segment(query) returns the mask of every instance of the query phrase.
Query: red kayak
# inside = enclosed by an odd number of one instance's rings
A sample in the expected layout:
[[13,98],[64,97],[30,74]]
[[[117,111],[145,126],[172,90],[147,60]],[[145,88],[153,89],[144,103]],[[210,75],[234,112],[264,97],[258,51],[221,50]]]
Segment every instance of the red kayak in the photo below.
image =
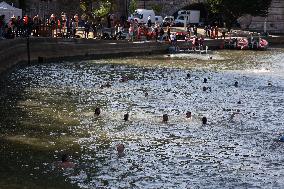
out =
[[244,50],[249,48],[249,42],[247,38],[240,38],[239,40],[238,38],[237,45],[237,49],[239,49]]
[[263,39],[260,39],[258,48],[261,50],[264,50],[268,48],[268,44],[269,44],[267,40]]

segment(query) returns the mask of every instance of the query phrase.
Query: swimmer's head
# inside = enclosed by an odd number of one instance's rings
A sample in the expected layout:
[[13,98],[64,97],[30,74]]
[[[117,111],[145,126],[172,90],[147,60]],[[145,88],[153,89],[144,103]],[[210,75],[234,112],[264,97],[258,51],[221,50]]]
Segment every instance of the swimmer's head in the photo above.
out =
[[99,116],[101,112],[100,108],[98,106],[95,110],[95,115]]
[[163,122],[168,122],[169,116],[168,118],[168,114],[164,114],[163,117]]
[[191,113],[192,114],[189,110],[187,113],[186,111],[186,118],[191,118],[192,117]]
[[238,81],[235,81],[234,86],[237,87],[238,87]]
[[127,114],[124,114],[124,121],[128,121],[129,117],[129,116],[128,112]]
[[119,144],[115,147],[117,147],[117,151],[120,155],[121,154],[123,153],[125,148],[124,144]]
[[207,124],[207,118],[205,117],[202,118],[202,123],[205,124]]

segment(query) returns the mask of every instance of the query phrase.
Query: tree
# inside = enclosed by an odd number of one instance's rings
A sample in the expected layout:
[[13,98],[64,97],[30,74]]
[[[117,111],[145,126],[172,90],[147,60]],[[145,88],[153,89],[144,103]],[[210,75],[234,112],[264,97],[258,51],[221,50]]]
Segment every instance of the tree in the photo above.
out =
[[155,13],[160,14],[161,13],[163,8],[161,4],[152,4],[151,7],[154,11]]
[[133,14],[134,12],[137,8],[137,0],[131,0],[129,6],[129,10],[130,14]]
[[114,6],[114,0],[81,0],[80,3],[80,7],[83,11],[83,17],[85,17],[91,20],[96,21],[100,20],[102,18],[106,17],[112,10]]
[[237,0],[239,1],[233,0],[207,0],[208,5],[210,10],[214,13],[219,13],[223,15],[224,16],[224,20],[229,29],[232,25],[238,18],[247,14],[249,14],[253,16],[267,16],[268,12],[268,8],[270,7],[271,3],[272,0]]

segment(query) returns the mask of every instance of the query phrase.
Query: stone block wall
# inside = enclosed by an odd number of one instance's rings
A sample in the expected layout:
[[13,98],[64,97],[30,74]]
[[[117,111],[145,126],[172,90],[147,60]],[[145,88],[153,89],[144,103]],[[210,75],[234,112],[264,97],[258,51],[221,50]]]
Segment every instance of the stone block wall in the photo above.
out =
[[[268,32],[271,33],[284,33],[284,0],[273,0],[272,3],[271,7],[269,9],[269,13],[267,18],[266,19],[266,27]],[[264,31],[265,18],[263,17],[253,17],[249,26],[250,31],[251,30],[260,31]]]
[[[114,41],[98,40],[76,39],[68,39],[46,38],[30,38],[30,57],[32,62],[36,62],[40,59],[44,62],[64,60],[77,60],[92,59],[112,57],[117,57],[135,55],[140,55],[156,53],[166,53],[169,45],[165,43],[164,44],[155,42],[139,43],[130,43],[126,41]],[[23,38],[19,39],[9,40],[4,40],[0,41],[0,73],[4,72],[12,67],[21,63],[26,64],[28,59],[27,52],[27,39]]]

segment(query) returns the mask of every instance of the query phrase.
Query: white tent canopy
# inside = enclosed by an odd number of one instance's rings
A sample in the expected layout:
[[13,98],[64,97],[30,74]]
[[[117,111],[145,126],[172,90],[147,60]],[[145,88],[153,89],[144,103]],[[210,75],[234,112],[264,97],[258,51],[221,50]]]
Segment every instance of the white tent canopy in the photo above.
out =
[[3,15],[5,15],[5,21],[7,22],[9,21],[11,17],[15,16],[17,18],[18,16],[22,17],[22,9],[19,9],[12,6],[3,1],[3,2],[0,3],[0,16]]

